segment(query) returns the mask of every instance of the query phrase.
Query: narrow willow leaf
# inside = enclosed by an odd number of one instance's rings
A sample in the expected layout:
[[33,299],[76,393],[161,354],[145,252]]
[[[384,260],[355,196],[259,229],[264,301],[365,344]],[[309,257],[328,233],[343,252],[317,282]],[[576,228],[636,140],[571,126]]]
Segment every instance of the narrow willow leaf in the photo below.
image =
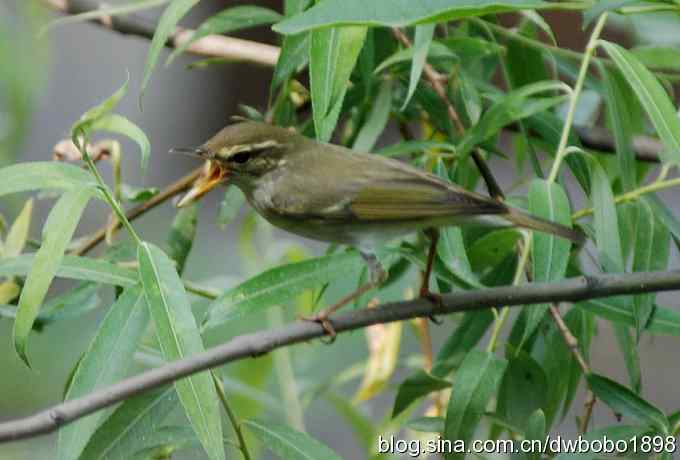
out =
[[[576,304],[591,313],[607,320],[621,324],[628,327],[635,327],[635,318],[634,313],[630,304],[623,301],[622,297],[616,297],[604,299],[595,299]],[[657,305],[655,305],[651,316],[647,325],[646,331],[652,334],[661,335],[680,336],[680,314],[673,309]]]
[[[133,360],[133,356],[140,338],[144,332],[148,323],[149,315],[145,299],[140,287],[134,287],[127,290],[111,308],[100,325],[96,334],[80,361],[73,377],[66,396],[66,400],[78,398],[121,380],[127,372]],[[107,414],[100,411],[81,419],[59,430],[57,459],[62,460],[78,459],[90,438]]]
[[630,51],[641,63],[649,68],[657,69],[680,70],[680,50],[671,46],[663,46],[651,45],[633,48]]
[[[489,401],[495,394],[504,372],[507,364],[505,360],[499,358],[492,354],[478,350],[472,350],[466,357],[456,372],[446,415],[444,437],[450,440],[461,440],[467,443],[472,437]],[[445,455],[445,460],[463,459],[464,454],[449,453]]]
[[597,161],[592,157],[590,162],[591,170],[592,200],[594,208],[594,222],[596,237],[596,243],[600,258],[600,263],[605,271],[611,273],[622,273],[625,267],[623,257],[617,213],[613,195],[607,174]]
[[508,364],[499,388],[496,412],[505,420],[507,420],[520,427],[525,427],[533,413],[538,410],[545,409],[547,405],[547,397],[548,381],[544,370],[541,365],[528,354],[520,350],[509,359]]
[[416,3],[409,0],[396,0],[372,4],[372,8],[366,8],[366,4],[361,0],[326,0],[317,4],[303,13],[276,24],[273,28],[277,33],[292,34],[307,30],[338,25],[357,24],[373,26],[401,27],[430,22],[442,22],[469,17],[528,9],[568,9],[574,5],[534,0],[525,0],[521,1],[511,0],[502,1],[494,0],[422,0]]
[[445,419],[442,417],[419,417],[408,421],[406,425],[409,429],[420,432],[431,433],[443,433],[445,424]]
[[90,126],[91,131],[103,131],[121,134],[128,137],[138,144],[141,154],[141,170],[143,176],[147,171],[151,148],[149,139],[143,131],[135,124],[125,117],[117,114],[107,114],[96,120]]
[[627,388],[603,376],[591,373],[588,377],[589,386],[596,396],[615,411],[625,417],[629,417],[638,422],[647,424],[654,427],[663,433],[667,433],[669,428],[669,423],[667,418],[662,411],[640,397]]
[[[57,277],[102,283],[126,287],[137,283],[138,277],[134,271],[120,267],[104,260],[66,255],[62,258],[55,275]],[[25,276],[30,273],[37,257],[37,254],[24,254],[15,258],[0,260],[0,276]]]
[[83,315],[97,308],[101,304],[101,299],[98,294],[100,286],[95,283],[87,282],[81,284],[67,292],[46,301],[34,324],[35,328],[42,327],[54,322]]
[[451,387],[451,382],[444,379],[428,373],[423,370],[419,370],[406,378],[398,387],[396,396],[392,412],[391,417],[395,418],[416,400],[433,392],[445,389]]
[[15,349],[20,358],[28,365],[27,346],[28,336],[52,281],[64,256],[64,252],[74,233],[83,211],[93,194],[93,190],[86,188],[67,192],[60,198],[51,211],[44,225],[42,246],[37,252],[26,280],[19,300],[16,319],[13,329],[13,340]]
[[195,31],[192,36],[173,51],[167,60],[167,64],[170,64],[178,55],[182,53],[193,43],[211,34],[226,34],[240,30],[274,23],[284,18],[278,13],[270,9],[254,5],[242,5],[226,9],[212,16],[201,24]]
[[493,313],[489,310],[481,310],[483,311],[467,312],[465,313],[462,320],[456,329],[449,337],[436,355],[432,368],[432,375],[439,377],[443,377],[447,375],[456,367],[460,364],[467,352],[477,345],[485,334],[494,319]]
[[278,87],[292,75],[300,69],[307,65],[309,61],[310,37],[311,33],[302,33],[296,35],[286,36],[283,41],[280,54],[272,78],[272,90]]
[[[168,361],[173,361],[205,351],[184,287],[171,260],[157,247],[145,242],[138,247],[138,255],[141,281],[156,329],[157,336],[164,358]],[[175,387],[186,414],[200,441],[211,460],[224,460],[225,456],[222,441],[222,431],[217,394],[210,375],[204,372],[175,382]]]
[[140,90],[140,103],[151,77],[154,68],[158,60],[161,51],[165,45],[168,39],[175,30],[177,24],[199,0],[173,0],[164,11],[160,18],[153,37],[147,57],[144,70],[143,78]]
[[204,328],[212,328],[246,314],[263,311],[270,307],[284,305],[305,290],[319,286],[337,279],[348,279],[357,276],[363,265],[358,253],[350,252],[321,257],[281,266],[266,271],[225,292],[209,306]]
[[666,148],[662,156],[680,166],[680,120],[677,115],[676,110],[670,98],[657,78],[629,51],[616,44],[605,41],[600,41],[601,46],[605,49],[637,96],[648,115],[654,127]]
[[[569,240],[542,232],[532,232],[532,279],[537,282],[548,282],[564,279],[569,259],[571,244]],[[540,179],[536,179],[531,183],[528,195],[530,213],[547,220],[571,227],[571,213],[569,201],[563,188],[558,184]],[[526,324],[521,342],[522,343],[532,335],[549,308],[548,304],[532,305],[527,308]]]
[[363,379],[353,398],[354,403],[364,402],[375,397],[383,391],[389,382],[397,367],[402,335],[402,323],[393,323],[391,324],[376,324],[366,329],[366,335],[368,343],[369,355],[365,370]]
[[92,436],[79,460],[123,460],[131,458],[133,454],[143,447],[146,439],[159,429],[165,421],[168,415],[178,406],[179,402],[174,387],[170,386],[150,393],[145,393],[127,400],[117,407]]
[[5,240],[4,250],[0,252],[0,258],[11,258],[19,256],[23,252],[25,244],[29,234],[31,220],[33,207],[33,199],[27,200],[22,209],[10,228]]
[[608,69],[604,69],[606,97],[608,119],[614,135],[616,150],[624,191],[629,191],[635,188],[637,184],[636,171],[636,161],[632,143],[633,135],[633,123],[631,119],[632,111],[630,107],[632,103],[629,93],[629,88],[619,71]]
[[[543,442],[546,435],[546,418],[544,413],[541,409],[537,409],[529,418],[527,424],[525,439],[535,441]],[[541,454],[539,449],[535,449],[533,452],[526,454],[525,458],[528,460],[541,460]]]
[[362,152],[371,152],[379,137],[382,133],[389,119],[392,97],[392,82],[386,79],[381,85],[377,96],[373,102],[365,123],[360,130],[352,147],[354,150]]
[[366,27],[339,27],[314,31],[311,36],[310,57],[310,86],[312,101],[313,115],[317,139],[323,142],[328,141],[331,137],[341,110],[349,79],[363,45],[366,35]]
[[27,162],[17,164],[0,169],[0,196],[15,193],[39,190],[46,190],[55,189],[63,191],[85,188],[90,188],[94,189],[97,185],[91,174],[77,166],[54,162]]
[[288,460],[342,460],[338,455],[325,445],[306,434],[294,430],[288,426],[267,422],[251,420],[245,420],[242,425],[259,440],[261,441],[264,446],[281,458]]
[[[650,271],[665,270],[668,265],[670,249],[670,234],[667,228],[656,219],[652,208],[644,198],[637,203],[639,210],[633,264],[633,271]],[[635,314],[637,338],[647,325],[652,314],[656,295],[652,293],[635,295],[633,299],[633,310]]]
[[192,248],[196,232],[198,220],[197,219],[197,207],[195,204],[180,209],[177,213],[171,227],[168,237],[168,254],[171,259],[175,261],[177,272],[181,275],[184,270],[186,260]]
[[613,324],[613,328],[619,349],[620,349],[628,375],[631,387],[636,393],[640,393],[642,385],[642,377],[639,360],[639,356],[636,345],[637,345],[635,340],[631,335],[629,328],[622,326],[619,324]]
[[87,135],[91,129],[93,124],[107,115],[117,106],[120,101],[127,93],[129,81],[129,73],[123,85],[110,96],[99,104],[91,108],[81,116],[79,120],[72,126],[71,133],[73,141],[77,146],[80,143],[78,138],[83,135]]
[[[391,67],[400,65],[399,70],[402,66],[406,69],[404,65],[415,60],[416,51],[415,46],[398,50],[381,62],[375,69],[371,69],[374,74],[378,74]],[[439,41],[433,41],[429,44],[425,58],[426,61],[435,62],[455,62],[460,60],[456,53],[445,44]],[[416,85],[413,90],[415,93]]]
[[414,52],[413,57],[409,80],[409,85],[406,97],[401,110],[405,109],[414,93],[419,81],[425,65],[429,48],[433,38],[435,29],[435,24],[425,24],[416,26],[413,47]]
[[560,104],[566,100],[567,96],[534,97],[538,94],[549,91],[562,90],[562,83],[554,81],[544,81],[527,85],[503,95],[483,114],[478,123],[468,130],[459,143],[457,153],[462,156],[466,155],[477,145],[487,140],[492,136],[497,134],[503,127],[511,123],[546,111]]

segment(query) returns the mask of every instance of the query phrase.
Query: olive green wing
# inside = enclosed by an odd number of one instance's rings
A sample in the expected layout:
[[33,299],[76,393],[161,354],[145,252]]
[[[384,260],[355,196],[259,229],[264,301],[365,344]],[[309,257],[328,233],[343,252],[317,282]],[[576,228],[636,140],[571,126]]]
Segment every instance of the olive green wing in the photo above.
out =
[[501,203],[429,177],[418,177],[374,183],[367,185],[357,192],[348,205],[349,210],[358,220],[373,221],[405,220],[426,218],[449,217],[508,213],[507,207]]

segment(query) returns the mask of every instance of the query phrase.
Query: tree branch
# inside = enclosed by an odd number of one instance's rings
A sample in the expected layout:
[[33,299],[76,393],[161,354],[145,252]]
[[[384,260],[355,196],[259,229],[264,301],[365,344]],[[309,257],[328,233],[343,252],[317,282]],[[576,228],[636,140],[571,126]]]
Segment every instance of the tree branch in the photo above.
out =
[[[218,57],[236,61],[246,62],[263,66],[272,67],[276,65],[280,51],[278,47],[262,43],[219,35],[210,35],[193,43],[188,47],[187,52],[198,55],[209,57]],[[156,25],[147,22],[135,15],[125,16],[108,16],[90,21],[111,30],[126,35],[138,36],[150,39],[154,36]],[[62,13],[72,15],[99,10],[102,4],[91,0],[41,0],[45,5]],[[177,47],[189,40],[193,34],[193,30],[177,27],[175,32],[169,39],[165,46],[172,47]]]
[[[334,329],[338,334],[371,325],[471,310],[479,310],[502,305],[514,306],[529,304],[567,301],[574,302],[589,299],[619,295],[674,290],[680,290],[680,271],[663,271],[573,278],[554,283],[531,283],[520,286],[495,287],[476,291],[459,292],[443,296],[441,307],[423,299],[389,303],[373,309],[364,309],[337,316],[333,320]],[[321,337],[326,333],[322,326],[314,322],[298,321],[285,326],[237,337],[224,344],[201,353],[147,371],[79,398],[68,401],[28,417],[0,424],[0,442],[23,439],[51,432],[68,423],[133,396],[175,381],[179,379],[223,364],[261,355],[279,348]]]

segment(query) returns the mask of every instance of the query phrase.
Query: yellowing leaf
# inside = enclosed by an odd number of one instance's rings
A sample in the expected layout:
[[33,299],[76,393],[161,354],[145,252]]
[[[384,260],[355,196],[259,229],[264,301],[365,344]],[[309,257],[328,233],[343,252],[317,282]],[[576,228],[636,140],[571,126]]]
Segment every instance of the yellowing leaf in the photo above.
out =
[[11,258],[16,257],[22,253],[28,236],[33,208],[33,200],[29,199],[25,204],[21,212],[12,225],[5,240],[4,251],[2,257],[5,258]]
[[378,324],[368,327],[365,331],[368,343],[369,353],[369,357],[364,378],[358,390],[353,399],[355,403],[365,401],[374,397],[383,390],[395,370],[399,353],[402,330],[402,322],[396,322],[389,324]]

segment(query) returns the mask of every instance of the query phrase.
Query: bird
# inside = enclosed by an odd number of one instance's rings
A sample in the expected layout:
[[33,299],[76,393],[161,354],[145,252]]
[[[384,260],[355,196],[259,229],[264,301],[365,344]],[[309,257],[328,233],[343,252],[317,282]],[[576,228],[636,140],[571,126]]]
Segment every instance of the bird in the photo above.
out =
[[387,274],[374,252],[390,240],[423,230],[429,238],[430,244],[419,296],[441,303],[441,296],[428,290],[440,227],[455,226],[518,227],[555,235],[581,245],[585,237],[581,231],[531,215],[500,200],[472,192],[428,172],[401,161],[376,154],[359,152],[335,144],[318,142],[291,129],[256,121],[240,121],[224,128],[199,147],[175,148],[171,152],[191,155],[206,160],[202,173],[177,205],[181,207],[193,202],[220,184],[234,185],[242,191],[250,205],[271,224],[296,235],[315,240],[352,246],[357,249],[366,263],[369,275],[367,282],[329,307],[306,319],[320,323],[332,339],[336,335],[330,317],[336,310],[367,292],[380,286],[387,279]]

